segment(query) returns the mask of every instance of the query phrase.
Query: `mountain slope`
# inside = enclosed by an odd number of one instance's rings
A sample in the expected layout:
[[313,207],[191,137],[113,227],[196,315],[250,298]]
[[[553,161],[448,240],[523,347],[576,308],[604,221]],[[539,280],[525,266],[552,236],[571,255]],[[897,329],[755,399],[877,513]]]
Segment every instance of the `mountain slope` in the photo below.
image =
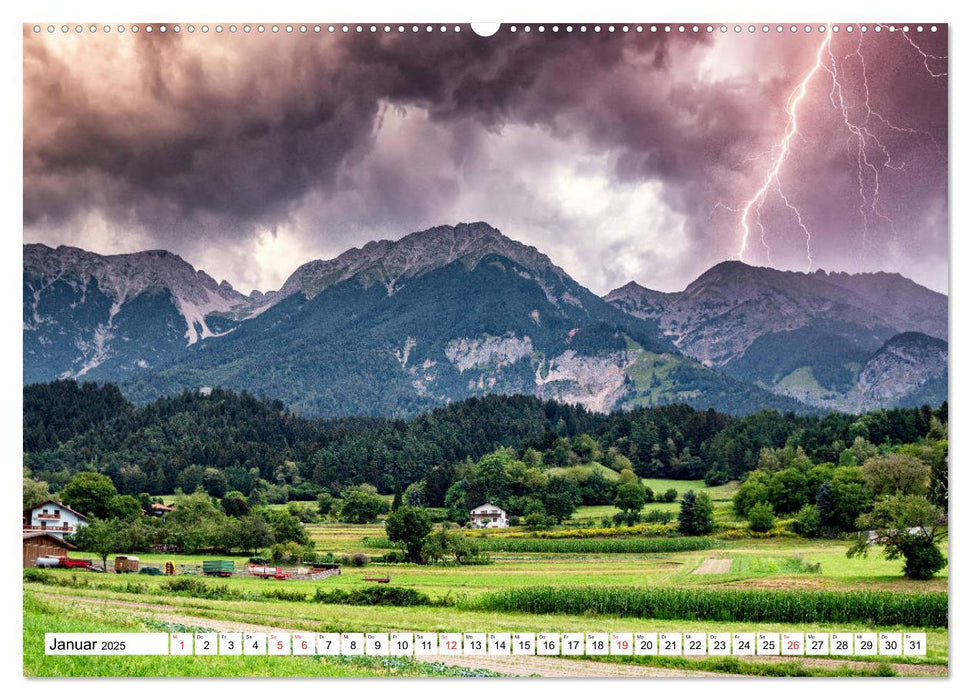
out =
[[178,356],[186,346],[231,329],[230,320],[246,315],[253,303],[225,282],[221,284],[170,252],[156,250],[132,254],[104,256],[65,246],[55,249],[39,244],[24,245],[23,308],[24,382],[41,381],[56,377],[110,377],[159,365]]
[[[905,396],[876,395],[857,386],[862,368],[896,335],[913,331],[940,340],[946,348],[947,326],[947,297],[927,289],[897,274],[796,273],[749,266],[739,262],[725,262],[713,267],[679,293],[660,293],[631,283],[609,293],[604,299],[630,314],[657,322],[665,335],[671,338],[679,350],[709,366],[720,367],[733,377],[820,407],[858,410],[910,400]],[[918,362],[910,371],[923,372],[928,382],[939,371],[930,361],[922,370]],[[932,403],[946,399],[946,392],[928,395]]]
[[[680,356],[669,342],[658,337],[657,324],[624,314],[575,282],[544,256],[505,237],[482,223],[464,228],[441,227],[402,238],[407,254],[395,250],[386,260],[370,260],[347,279],[334,282],[333,271],[351,266],[304,266],[283,287],[298,290],[224,337],[204,340],[168,369],[132,378],[122,385],[128,395],[140,400],[198,385],[222,385],[277,396],[307,415],[381,414],[407,416],[436,405],[490,393],[521,393],[578,403],[602,412],[618,406],[666,403],[679,400],[734,411],[766,405],[795,410],[801,407],[714,372]],[[648,397],[639,396],[629,370],[647,353],[680,365],[680,379]],[[308,272],[322,269],[323,281]],[[429,259],[445,263],[437,268],[427,263]]]

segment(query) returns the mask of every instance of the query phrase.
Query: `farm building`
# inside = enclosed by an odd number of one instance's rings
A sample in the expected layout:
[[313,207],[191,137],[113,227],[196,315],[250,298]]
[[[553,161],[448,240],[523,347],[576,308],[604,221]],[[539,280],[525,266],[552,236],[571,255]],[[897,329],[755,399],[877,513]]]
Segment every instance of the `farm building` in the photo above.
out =
[[507,527],[509,524],[506,512],[497,506],[490,503],[486,503],[470,511],[470,519],[473,527],[484,527],[488,528]]
[[80,527],[87,525],[87,518],[82,514],[63,504],[52,500],[48,500],[35,506],[30,509],[23,511],[23,532],[48,531],[65,534],[72,534]]
[[23,568],[35,567],[38,557],[60,557],[67,556],[69,550],[77,549],[55,534],[49,532],[33,531],[29,532],[25,531],[23,535]]
[[159,502],[156,502],[151,504],[150,508],[147,514],[158,517],[164,517],[174,511],[174,507],[165,505]]

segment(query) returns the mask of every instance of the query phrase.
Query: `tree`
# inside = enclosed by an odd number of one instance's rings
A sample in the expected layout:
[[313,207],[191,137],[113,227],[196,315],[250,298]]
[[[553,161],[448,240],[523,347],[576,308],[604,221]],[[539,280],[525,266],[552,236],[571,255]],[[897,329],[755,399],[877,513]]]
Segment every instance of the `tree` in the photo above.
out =
[[679,522],[679,531],[685,534],[692,534],[693,515],[696,499],[696,493],[692,490],[688,490],[682,497],[681,505],[678,518]]
[[245,496],[239,491],[230,491],[221,498],[221,505],[227,516],[239,518],[251,512]]
[[472,539],[450,531],[447,525],[444,525],[430,534],[424,539],[421,556],[424,561],[441,561],[447,556],[454,556],[456,563],[461,564],[471,559],[479,556],[479,547]]
[[848,557],[865,556],[872,545],[883,545],[885,557],[890,560],[904,558],[904,575],[909,578],[923,580],[929,579],[948,562],[935,543],[947,537],[947,514],[922,496],[886,496],[876,502],[872,511],[859,517],[856,525],[863,531],[858,534],[855,542],[846,553]]
[[108,509],[111,499],[117,495],[117,491],[111,479],[104,475],[92,472],[81,472],[73,477],[59,494],[63,503],[84,514],[104,519],[108,516]]
[[228,489],[228,481],[225,473],[221,470],[210,467],[204,470],[201,482],[203,488],[211,497],[221,498],[225,495]]
[[463,479],[454,483],[447,491],[444,502],[447,509],[449,520],[460,524],[464,524],[468,521],[471,509],[468,505],[467,480]]
[[748,474],[746,478],[733,497],[733,508],[736,514],[741,517],[747,517],[749,508],[759,502],[771,502],[770,491],[771,474],[767,471],[757,470]]
[[309,543],[310,539],[306,529],[298,517],[285,510],[276,510],[270,512],[269,523],[270,527],[275,543],[294,542],[304,545]]
[[398,510],[403,505],[403,493],[401,487],[400,481],[395,480],[394,485],[394,494],[390,509],[392,513]]
[[697,495],[694,506],[691,518],[691,524],[692,534],[701,535],[709,534],[713,531],[715,526],[713,514],[714,510],[712,501],[706,492],[702,492]]
[[168,516],[167,520],[178,542],[186,552],[193,552],[205,547],[212,546],[224,531],[226,517],[205,492],[201,489],[180,499],[174,511]]
[[646,500],[644,487],[640,481],[629,482],[618,484],[616,497],[613,504],[621,511],[619,518],[623,521],[631,525],[635,524],[638,520],[641,509],[644,507]]
[[423,542],[432,529],[431,521],[425,509],[412,506],[402,506],[390,514],[386,520],[385,527],[389,539],[404,548],[407,560],[414,563],[421,563]]
[[181,488],[184,493],[193,493],[203,487],[203,479],[205,471],[201,465],[193,464],[181,471],[177,479],[177,485]]
[[388,510],[388,506],[384,499],[379,496],[375,487],[369,484],[363,484],[359,486],[346,488],[341,494],[340,519],[345,522],[362,524],[376,521],[378,516]]
[[265,518],[260,513],[250,513],[237,520],[240,533],[239,544],[244,550],[251,552],[254,557],[260,548],[271,546],[274,542],[273,533]]
[[142,510],[140,502],[134,496],[128,495],[116,495],[109,501],[108,508],[108,514],[110,518],[116,518],[122,521],[129,522],[138,519],[141,515]]
[[595,470],[590,475],[581,485],[582,502],[587,505],[602,505],[611,503],[615,494],[615,486],[605,478],[599,470]]
[[319,514],[323,517],[328,517],[335,502],[334,497],[328,491],[323,491],[317,495],[317,503]]
[[678,496],[677,490],[673,488],[668,488],[660,499],[664,502],[670,503],[674,503]]
[[404,498],[405,503],[410,506],[418,507],[423,505],[423,490],[421,482],[416,482],[409,485],[405,491]]
[[947,512],[948,508],[949,492],[948,479],[948,459],[945,446],[945,453],[942,459],[932,464],[931,483],[929,497],[932,503],[942,508]]
[[598,443],[589,435],[585,433],[578,436],[574,439],[572,447],[573,451],[581,461],[585,463],[589,462],[596,461],[600,458],[600,449]]
[[871,493],[864,483],[858,467],[840,467],[835,470],[831,483],[833,492],[833,505],[830,518],[832,526],[842,531],[851,531],[858,516],[871,508],[873,497]]
[[748,519],[750,529],[756,532],[768,532],[775,524],[775,515],[771,504],[763,501],[756,504],[751,507],[748,512]]
[[558,477],[549,478],[543,501],[546,513],[560,523],[572,516],[576,508],[582,501],[580,490],[574,482]]
[[116,519],[108,520],[97,517],[93,517],[88,520],[88,525],[78,529],[74,537],[74,543],[80,550],[93,552],[101,557],[103,570],[107,572],[107,559],[110,554],[123,549],[124,535],[122,522]]
[[888,454],[869,458],[864,463],[861,469],[862,476],[870,490],[877,496],[886,495],[925,495],[928,490],[931,470],[929,465],[914,456],[903,454]]
[[805,473],[796,467],[788,467],[770,475],[768,483],[768,496],[767,501],[772,504],[775,510],[781,513],[792,513],[796,511],[808,502],[809,498],[807,491],[807,478]]
[[812,504],[807,504],[801,508],[796,517],[796,521],[794,525],[796,532],[806,537],[815,537],[820,533],[821,523],[820,513],[818,507]]
[[831,483],[827,481],[821,484],[816,494],[816,507],[818,511],[819,521],[821,526],[826,527],[833,525],[834,499],[833,488]]
[[44,502],[51,499],[51,496],[47,482],[35,480],[31,478],[25,473],[23,480],[23,509],[27,510]]
[[706,492],[702,492],[696,495],[692,489],[684,494],[679,515],[679,530],[685,535],[698,535],[709,534],[714,530],[713,505],[710,498]]

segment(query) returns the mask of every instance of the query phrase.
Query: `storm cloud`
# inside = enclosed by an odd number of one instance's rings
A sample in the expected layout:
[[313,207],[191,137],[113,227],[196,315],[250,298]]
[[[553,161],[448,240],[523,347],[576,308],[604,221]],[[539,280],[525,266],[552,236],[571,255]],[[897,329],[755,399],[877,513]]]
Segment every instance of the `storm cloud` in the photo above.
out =
[[[483,220],[544,251],[581,282],[600,294],[631,279],[660,290],[680,289],[706,268],[741,251],[740,210],[762,185],[779,153],[794,90],[813,69],[822,34],[519,32],[480,38],[466,28],[460,33],[214,34],[163,33],[37,35],[24,31],[24,240],[77,246],[105,253],[164,247],[242,290],[276,288],[298,264],[380,238],[395,238],[436,224]],[[799,106],[799,131],[759,213],[761,223],[740,253],[747,262],[793,269],[892,270],[939,290],[947,287],[947,76],[947,31],[930,34],[876,32],[835,35]]]

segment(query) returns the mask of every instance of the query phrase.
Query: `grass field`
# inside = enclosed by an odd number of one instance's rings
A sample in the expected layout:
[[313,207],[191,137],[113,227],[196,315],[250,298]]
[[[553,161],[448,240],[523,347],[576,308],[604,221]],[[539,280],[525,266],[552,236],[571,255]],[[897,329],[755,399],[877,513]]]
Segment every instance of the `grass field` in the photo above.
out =
[[[490,551],[491,564],[480,566],[429,566],[371,563],[363,567],[342,566],[342,575],[314,581],[264,580],[242,575],[214,580],[200,576],[158,577],[50,570],[43,581],[25,582],[24,673],[30,675],[364,676],[513,674],[518,675],[848,675],[947,675],[948,631],[945,626],[928,628],[928,656],[903,658],[743,659],[638,658],[534,659],[516,665],[486,657],[387,661],[323,658],[231,658],[45,657],[40,647],[45,631],[277,630],[286,631],[605,631],[777,631],[875,631],[900,628],[875,626],[866,612],[836,625],[817,621],[800,623],[728,621],[713,607],[706,613],[700,607],[676,620],[596,612],[594,607],[575,608],[582,592],[614,590],[634,597],[654,591],[683,591],[689,599],[760,599],[747,593],[762,591],[771,599],[821,599],[832,593],[845,596],[915,594],[947,595],[947,569],[929,582],[903,579],[900,561],[886,561],[877,550],[866,559],[846,559],[847,541],[788,538],[711,540],[703,550],[653,553],[607,553],[610,541],[565,539],[549,546],[525,532],[524,545],[504,544],[503,548],[552,548],[564,551]],[[338,555],[362,552],[375,556],[388,552],[383,525],[323,524],[308,526],[316,551]],[[364,578],[391,576],[391,588],[406,588],[427,597],[432,606],[348,605],[313,602],[316,592],[373,588]],[[735,483],[707,489],[702,482],[647,481],[653,490],[706,490],[713,496],[719,523],[726,524]],[[144,555],[142,564],[197,564],[213,555]],[[565,603],[542,613],[524,613],[519,603],[562,594]],[[203,585],[188,592],[168,590],[166,582],[193,579]],[[217,557],[233,559],[239,572],[245,568],[246,557]],[[512,532],[488,533],[508,543]],[[579,517],[598,511],[582,508]],[[630,535],[630,541],[651,535]]]
[[[731,509],[731,500],[738,489],[738,482],[733,482],[713,487],[706,486],[704,480],[642,479],[642,483],[652,489],[656,499],[667,490],[673,488],[678,492],[678,500],[672,503],[653,502],[645,505],[640,513],[644,514],[654,509],[669,513],[676,517],[680,509],[680,498],[687,490],[706,491],[713,501],[716,519],[720,522],[736,524],[737,518]],[[611,518],[618,512],[617,508],[611,505],[580,506],[571,518],[573,522],[585,522],[598,523],[605,518]]]

